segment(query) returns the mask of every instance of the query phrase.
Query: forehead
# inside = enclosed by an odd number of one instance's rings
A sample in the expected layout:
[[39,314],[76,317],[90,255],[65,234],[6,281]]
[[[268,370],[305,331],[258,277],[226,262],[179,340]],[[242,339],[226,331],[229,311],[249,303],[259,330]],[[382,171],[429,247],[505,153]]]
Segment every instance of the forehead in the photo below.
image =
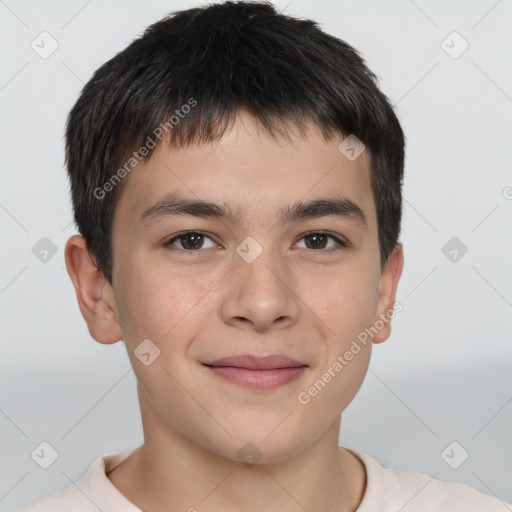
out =
[[364,151],[357,159],[351,161],[337,148],[344,138],[341,134],[327,143],[316,126],[310,124],[302,135],[295,127],[289,127],[289,138],[274,138],[265,132],[250,115],[240,115],[231,128],[227,129],[221,139],[217,142],[174,148],[161,144],[155,149],[149,161],[139,163],[130,173],[116,208],[114,226],[118,223],[135,225],[147,210],[169,193],[176,193],[182,197],[226,204],[228,210],[236,211],[242,222],[250,217],[252,222],[275,220],[277,212],[281,212],[293,203],[321,198],[343,197],[361,208],[370,226],[376,222],[373,195],[371,189],[369,159],[368,151]]

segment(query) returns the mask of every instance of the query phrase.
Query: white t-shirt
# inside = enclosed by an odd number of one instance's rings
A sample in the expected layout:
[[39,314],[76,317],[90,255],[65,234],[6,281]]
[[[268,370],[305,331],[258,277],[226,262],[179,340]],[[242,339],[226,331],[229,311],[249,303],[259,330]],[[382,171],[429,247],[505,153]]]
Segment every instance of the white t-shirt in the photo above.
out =
[[[415,471],[403,471],[383,467],[372,456],[353,450],[349,450],[363,462],[367,477],[367,483],[363,499],[356,512],[503,512],[512,511],[512,506],[498,499],[479,492],[464,484],[458,483],[447,483],[436,480],[423,473]],[[143,512],[131,502],[107,479],[106,473],[115,467],[131,454],[133,449],[100,456],[91,464],[86,474],[80,480],[64,489],[42,498],[18,510],[17,512],[99,512]]]

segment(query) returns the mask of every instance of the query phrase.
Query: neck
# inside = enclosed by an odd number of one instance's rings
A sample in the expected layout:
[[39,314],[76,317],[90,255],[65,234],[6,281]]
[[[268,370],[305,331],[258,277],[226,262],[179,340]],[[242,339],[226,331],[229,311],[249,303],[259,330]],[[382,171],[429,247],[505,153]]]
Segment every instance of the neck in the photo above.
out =
[[146,442],[107,475],[110,480],[128,500],[145,512],[168,511],[199,511],[205,509],[214,512],[229,510],[238,510],[246,512],[274,511],[289,512],[300,510],[320,510],[332,512],[354,512],[362,500],[366,483],[366,476],[363,464],[348,451],[338,447],[340,418],[333,422],[319,439],[292,457],[275,463],[249,465],[223,457],[197,444],[180,432],[162,423],[155,417],[150,421],[142,415]]

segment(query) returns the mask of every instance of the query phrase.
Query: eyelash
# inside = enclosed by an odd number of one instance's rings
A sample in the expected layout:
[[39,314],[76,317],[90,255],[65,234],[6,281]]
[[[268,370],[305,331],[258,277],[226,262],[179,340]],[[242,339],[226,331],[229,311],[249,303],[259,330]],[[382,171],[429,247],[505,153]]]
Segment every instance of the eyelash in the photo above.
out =
[[[311,231],[302,235],[299,241],[309,236],[318,235],[322,235],[332,239],[336,242],[337,246],[326,249],[321,249],[317,250],[313,249],[307,249],[312,252],[331,253],[331,252],[350,247],[350,244],[331,234],[320,231]],[[170,250],[175,250],[188,253],[190,254],[204,252],[200,249],[196,250],[190,250],[173,247],[173,243],[186,235],[195,234],[204,236],[214,242],[214,241],[207,233],[200,231],[188,231],[179,233],[163,244],[164,246]]]

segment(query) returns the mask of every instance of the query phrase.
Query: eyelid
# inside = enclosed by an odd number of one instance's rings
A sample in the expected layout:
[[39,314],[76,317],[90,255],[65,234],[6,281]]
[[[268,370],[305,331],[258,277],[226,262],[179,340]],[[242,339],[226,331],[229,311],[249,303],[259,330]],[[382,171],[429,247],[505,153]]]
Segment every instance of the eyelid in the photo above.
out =
[[310,252],[327,253],[343,248],[347,248],[351,247],[351,243],[347,239],[342,236],[338,234],[320,230],[311,230],[300,235],[297,241],[299,241],[308,236],[315,235],[315,234],[327,236],[327,237],[332,239],[336,242],[337,246],[326,249],[315,250],[313,249],[309,249]]
[[[320,230],[311,230],[300,235],[296,243],[306,237],[317,234],[326,236],[334,240],[337,245],[336,247],[332,247],[328,249],[321,249],[317,250],[313,249],[306,249],[311,252],[328,253],[343,248],[348,248],[352,246],[345,238],[337,234]],[[174,247],[172,244],[181,237],[190,234],[198,234],[210,239],[213,242],[219,245],[209,233],[198,230],[188,230],[177,233],[163,243],[165,247],[172,247],[179,251],[191,253],[193,252],[198,253],[203,252],[201,249],[193,250],[182,249],[178,247]]]
[[197,230],[188,230],[177,233],[163,243],[164,247],[172,247],[177,250],[190,253],[195,252],[195,253],[204,252],[199,249],[194,251],[185,249],[182,249],[178,247],[174,247],[172,244],[180,238],[188,234],[197,234],[201,235],[206,238],[208,238],[213,242],[219,245],[209,233],[203,231]]

